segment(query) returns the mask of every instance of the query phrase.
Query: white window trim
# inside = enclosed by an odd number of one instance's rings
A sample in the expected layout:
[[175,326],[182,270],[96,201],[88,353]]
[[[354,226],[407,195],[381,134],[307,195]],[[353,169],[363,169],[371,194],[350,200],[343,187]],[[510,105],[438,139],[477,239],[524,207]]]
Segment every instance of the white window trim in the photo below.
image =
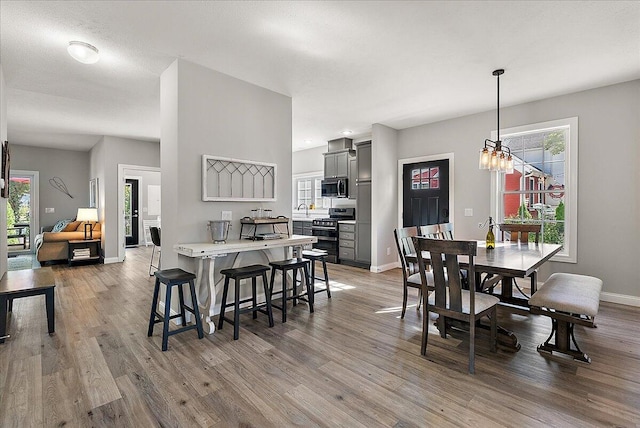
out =
[[[296,182],[300,179],[305,179],[317,177],[319,176],[322,177],[324,176],[324,171],[320,170],[321,171],[315,171],[296,174],[292,174],[292,201],[298,202],[297,195],[297,191]],[[328,208],[317,208],[313,210],[313,213],[322,215],[323,214],[328,214]],[[315,188],[312,188],[311,191],[315,199]],[[294,211],[295,213],[295,207],[293,207]]]
[[[569,203],[565,204],[565,252],[555,256],[550,260],[558,262],[577,263],[577,214],[578,204],[577,200],[578,190],[578,117],[573,117],[502,129],[500,130],[501,138],[514,134],[520,134],[530,132],[537,132],[569,125],[569,143],[565,148],[565,170],[568,177],[568,189],[565,189],[565,200]],[[498,218],[499,206],[499,201],[497,197],[501,177],[498,172],[493,172],[491,179],[491,213],[494,218]],[[497,139],[497,131],[492,131],[492,140]]]

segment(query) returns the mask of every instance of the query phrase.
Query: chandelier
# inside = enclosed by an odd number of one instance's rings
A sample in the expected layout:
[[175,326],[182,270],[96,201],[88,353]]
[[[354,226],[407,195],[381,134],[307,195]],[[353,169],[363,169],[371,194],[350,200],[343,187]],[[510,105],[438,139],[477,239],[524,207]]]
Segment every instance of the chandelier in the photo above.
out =
[[[485,139],[484,146],[480,153],[479,164],[479,169],[487,169],[494,171],[503,172],[509,174],[513,173],[514,169],[514,164],[510,149],[509,147],[502,147],[502,142],[500,139],[500,125],[499,121],[500,113],[500,86],[499,81],[500,75],[504,74],[504,69],[496,69],[492,74],[497,77],[497,137],[496,141]],[[490,153],[489,149],[492,149]],[[507,152],[505,155],[505,149]]]

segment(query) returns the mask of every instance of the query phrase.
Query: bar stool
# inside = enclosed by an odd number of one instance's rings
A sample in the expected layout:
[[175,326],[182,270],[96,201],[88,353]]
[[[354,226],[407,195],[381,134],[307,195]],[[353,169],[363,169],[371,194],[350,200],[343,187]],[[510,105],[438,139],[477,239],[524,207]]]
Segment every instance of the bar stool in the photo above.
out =
[[[282,322],[285,323],[287,314],[287,306],[286,304],[288,300],[293,300],[294,307],[297,303],[297,299],[307,302],[311,313],[314,313],[313,304],[314,296],[313,285],[309,279],[309,268],[310,260],[303,258],[294,258],[285,260],[270,262],[272,270],[270,285],[270,294],[273,301],[273,294],[282,294],[282,306],[278,306],[272,303],[272,307],[282,310]],[[304,279],[306,286],[306,293],[299,294],[297,283],[297,273],[299,269],[303,269],[304,273]],[[276,271],[282,271],[282,291],[273,292],[274,282]],[[287,273],[289,270],[293,271],[293,287],[287,290]],[[287,291],[292,291],[292,296],[287,297]]]
[[[221,270],[220,272],[225,278],[221,307],[218,323],[218,329],[221,330],[225,321],[233,324],[234,328],[234,340],[238,340],[239,334],[239,317],[240,313],[253,312],[253,319],[257,318],[257,312],[262,312],[268,316],[269,323],[269,327],[273,327],[274,323],[273,319],[271,301],[266,272],[270,270],[269,266],[259,265],[251,265],[249,266]],[[252,296],[243,300],[240,299],[240,280],[252,278]],[[258,277],[262,277],[262,281],[266,300],[265,305],[257,305],[256,280]],[[227,298],[230,279],[234,279],[235,291],[233,303],[227,304]],[[234,319],[225,318],[225,309],[230,306],[234,306]],[[239,305],[250,301],[252,302],[252,306],[247,308],[240,309]],[[266,305],[266,310],[262,308]]]
[[[195,275],[178,268],[159,270],[154,273],[156,277],[148,331],[148,337],[152,337],[155,323],[163,322],[162,351],[166,351],[168,347],[168,340],[169,336],[193,329],[197,329],[198,338],[202,339],[204,335],[196,295],[194,281],[196,277]],[[170,316],[172,287],[178,286],[178,291],[180,307],[180,313],[173,316]],[[164,316],[157,312],[157,306],[160,287],[160,282],[166,285]],[[183,286],[187,282],[189,285],[190,293],[193,307],[188,307],[184,302]],[[170,320],[181,317],[182,327],[176,330],[169,331],[169,326]],[[185,311],[191,312],[195,318],[195,325],[186,326],[186,316]]]
[[[322,292],[326,290],[327,296],[329,298],[331,298],[331,294],[330,289],[327,269],[326,264],[326,258],[328,254],[326,251],[322,250],[314,249],[309,250],[303,250],[301,255],[305,258],[309,259],[311,262],[311,280],[313,284],[314,288],[314,293],[318,293]],[[321,262],[323,271],[324,277],[315,277],[315,266],[317,261]],[[316,279],[325,283],[325,288],[316,289],[315,284]]]

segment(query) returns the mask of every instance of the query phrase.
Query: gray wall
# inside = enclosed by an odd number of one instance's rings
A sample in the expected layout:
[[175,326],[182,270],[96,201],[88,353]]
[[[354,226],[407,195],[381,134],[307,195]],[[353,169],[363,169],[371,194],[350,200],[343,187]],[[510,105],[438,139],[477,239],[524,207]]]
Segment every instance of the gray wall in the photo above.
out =
[[396,130],[380,124],[374,124],[372,128],[372,239],[371,270],[379,272],[395,266],[397,261],[397,251],[392,231],[397,227],[397,212],[396,203],[398,196],[397,173],[397,161],[396,157],[398,133]]
[[327,145],[324,146],[293,152],[292,157],[292,173],[293,175],[306,173],[320,171],[324,171],[324,158],[323,153],[327,153]]
[[[161,75],[161,148],[162,170],[162,245],[169,250],[162,252],[162,266],[175,266],[179,263],[177,254],[171,250],[174,244],[193,242],[211,242],[206,227],[208,220],[221,219],[221,210],[230,210],[234,213],[229,239],[238,239],[240,229],[239,219],[250,214],[251,209],[258,207],[272,209],[275,215],[291,216],[292,138],[292,110],[290,98],[212,70],[178,59]],[[201,158],[203,154],[277,164],[277,202],[202,202],[201,197]],[[188,269],[194,268],[183,260]]]
[[[547,263],[541,273],[541,281],[552,272],[572,272],[600,277],[604,282],[604,299],[640,305],[640,291],[636,281],[637,245],[640,238],[640,175],[638,166],[640,159],[640,80],[628,82],[501,109],[501,127],[505,128],[577,116],[579,121],[578,202],[578,239],[577,264],[561,263]],[[495,110],[483,113],[416,127],[399,131],[398,159],[451,152],[455,153],[455,212],[453,216],[457,237],[482,239],[484,231],[477,229],[477,223],[486,219],[489,214],[490,173],[477,169],[478,154],[483,142],[495,128]],[[464,208],[474,208],[474,217],[464,217]]]
[[118,249],[118,164],[154,167],[160,167],[160,148],[158,142],[150,142],[110,136],[105,136],[92,148],[90,156],[91,176],[99,179],[100,218],[103,223],[103,248],[105,252],[105,262],[111,262],[117,261]]
[[[87,207],[89,202],[89,152],[43,148],[31,146],[11,145],[11,170],[26,170],[39,171],[39,218],[40,226],[52,226],[60,219],[72,219],[76,217],[78,207]],[[49,180],[57,176],[63,181],[73,198],[71,198],[51,185]],[[55,208],[55,213],[45,213],[45,208]]]

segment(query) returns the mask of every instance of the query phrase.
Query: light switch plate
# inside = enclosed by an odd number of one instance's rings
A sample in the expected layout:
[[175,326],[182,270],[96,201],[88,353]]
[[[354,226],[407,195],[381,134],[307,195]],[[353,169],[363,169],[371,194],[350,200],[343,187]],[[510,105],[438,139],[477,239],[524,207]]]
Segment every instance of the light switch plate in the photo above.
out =
[[466,208],[464,211],[464,216],[467,217],[472,217],[473,215],[473,209],[471,208]]
[[221,219],[224,220],[232,220],[232,211],[222,211],[221,215]]
[[53,213],[55,212],[55,208],[45,208],[45,213]]

